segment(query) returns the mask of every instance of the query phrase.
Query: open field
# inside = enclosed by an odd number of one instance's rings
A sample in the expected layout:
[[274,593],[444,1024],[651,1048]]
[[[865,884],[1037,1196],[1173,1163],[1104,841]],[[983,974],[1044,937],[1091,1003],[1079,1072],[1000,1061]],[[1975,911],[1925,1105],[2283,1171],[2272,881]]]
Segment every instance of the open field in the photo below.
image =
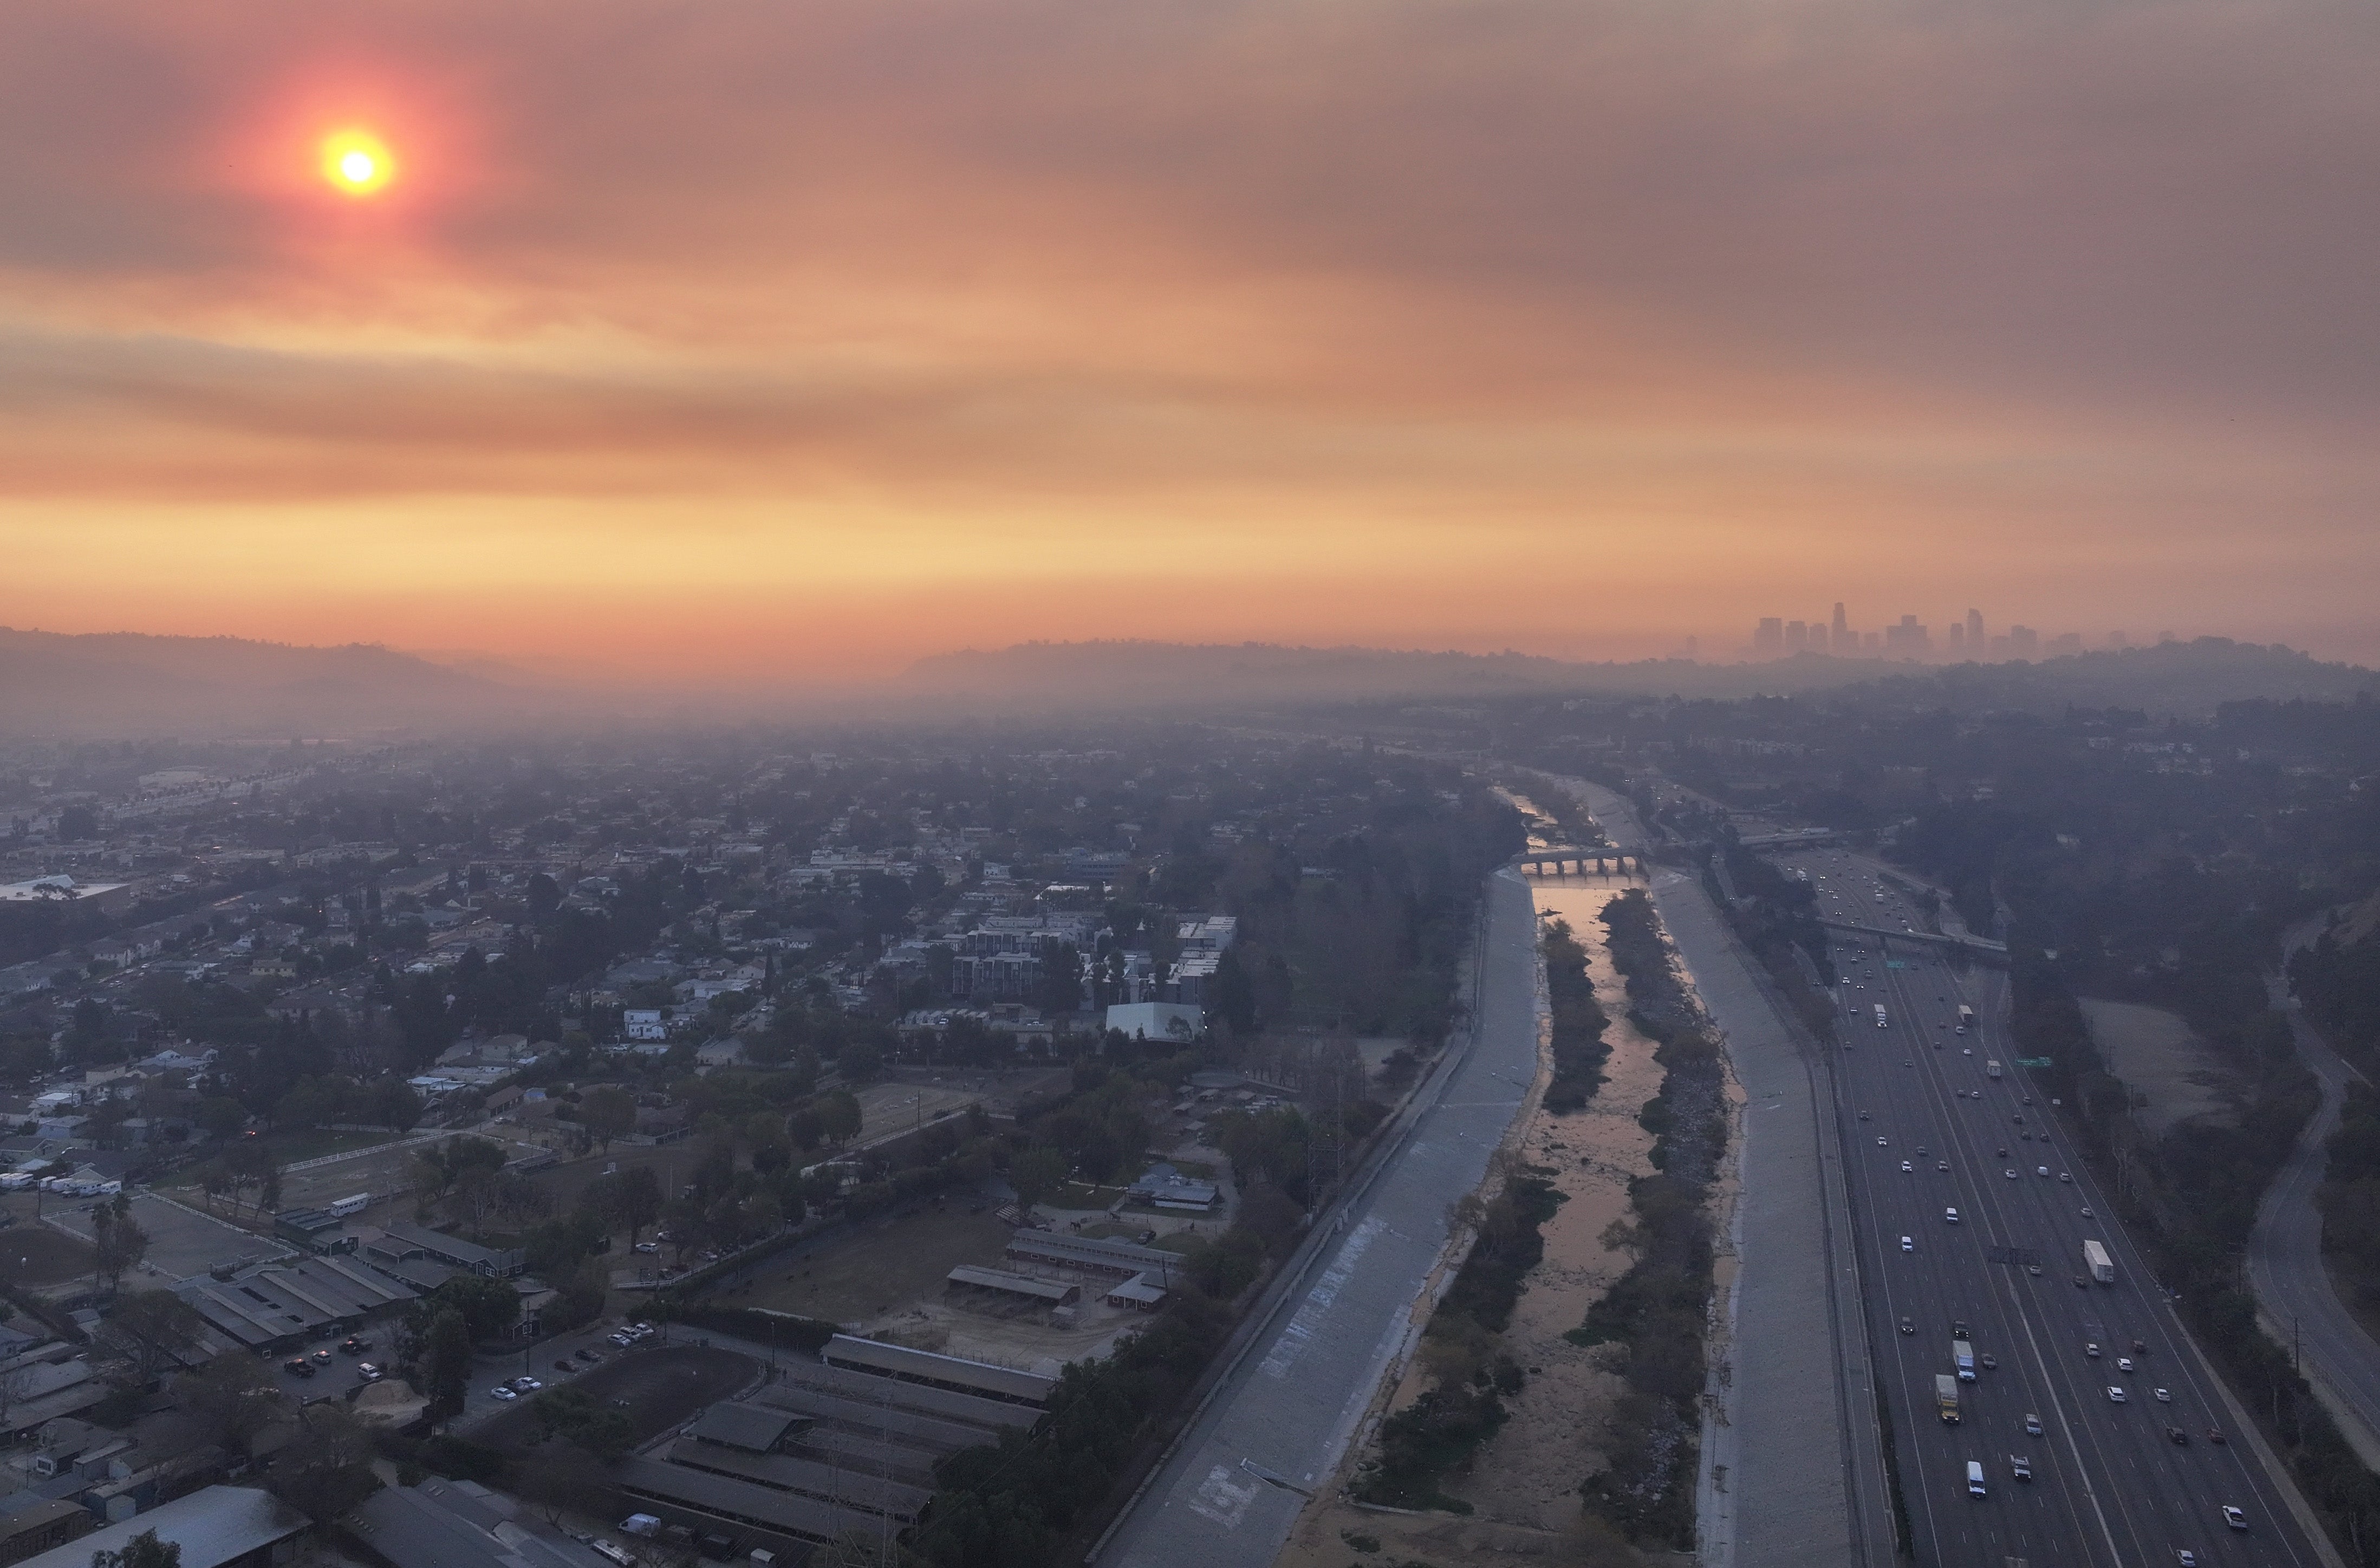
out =
[[[290,1250],[286,1244],[270,1236],[256,1234],[144,1192],[131,1197],[133,1219],[151,1238],[146,1258],[140,1272],[125,1277],[128,1289],[138,1279],[149,1284],[165,1284],[204,1273],[216,1265],[278,1255]],[[56,1206],[57,1218],[87,1240],[91,1234],[91,1218],[79,1202],[70,1209]]]
[[738,1306],[768,1307],[848,1325],[858,1324],[920,1302],[940,1301],[948,1270],[962,1263],[999,1266],[1010,1228],[988,1213],[969,1213],[965,1207],[954,1204],[941,1208],[929,1207],[879,1227],[868,1226],[833,1245],[769,1271],[732,1299]]
[[2226,1088],[2228,1076],[2216,1054],[2178,1015],[2155,1007],[2086,999],[2082,1003],[2093,1039],[2110,1070],[2136,1098],[2135,1116],[2151,1137],[2161,1137],[2178,1124],[2192,1121],[2224,1126],[2236,1125],[2237,1115]]

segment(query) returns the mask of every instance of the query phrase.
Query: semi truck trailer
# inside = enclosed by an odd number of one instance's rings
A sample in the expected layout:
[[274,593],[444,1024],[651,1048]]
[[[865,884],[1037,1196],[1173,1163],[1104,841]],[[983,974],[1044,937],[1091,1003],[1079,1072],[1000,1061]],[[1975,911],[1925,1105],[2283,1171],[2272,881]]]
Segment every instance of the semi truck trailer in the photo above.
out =
[[1951,1350],[1959,1381],[1972,1381],[1976,1380],[1974,1354],[1971,1343],[1963,1339],[1953,1339]]
[[2115,1271],[2111,1258],[2102,1244],[2094,1238],[2083,1241],[2083,1256],[2090,1276],[2100,1284],[2112,1284],[2115,1280]]
[[1880,1029],[1888,1027],[1887,1008],[1881,1003],[1875,1005],[1874,1010],[1876,1027]]
[[1936,1379],[1938,1416],[1944,1424],[1957,1424],[1961,1421],[1960,1402],[1957,1380],[1950,1375],[1937,1374]]

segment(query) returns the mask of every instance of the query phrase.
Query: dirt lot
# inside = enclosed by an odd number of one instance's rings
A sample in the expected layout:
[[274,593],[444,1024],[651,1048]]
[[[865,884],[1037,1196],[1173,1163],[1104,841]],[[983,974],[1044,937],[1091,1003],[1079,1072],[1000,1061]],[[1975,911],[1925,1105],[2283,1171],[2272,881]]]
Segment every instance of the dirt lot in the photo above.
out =
[[2175,1014],[2146,1006],[2087,999],[2082,1003],[2093,1039],[2110,1070],[2135,1096],[2135,1116],[2150,1137],[2161,1137],[2178,1124],[2191,1120],[2225,1127],[2238,1124],[2228,1087],[2229,1076],[2210,1047]]
[[[35,1287],[64,1283],[89,1277],[94,1261],[92,1248],[21,1215],[18,1223],[0,1233],[0,1266],[10,1284]],[[30,1203],[22,1205],[26,1215],[30,1214]]]
[[968,1213],[969,1206],[954,1202],[941,1209],[926,1208],[880,1227],[868,1227],[780,1269],[772,1268],[734,1297],[735,1305],[769,1307],[849,1325],[860,1324],[918,1303],[941,1300],[948,1270],[965,1262],[998,1267],[1011,1231],[989,1213]]
[[[625,1398],[635,1442],[640,1444],[686,1421],[710,1404],[733,1395],[762,1372],[761,1364],[737,1352],[699,1346],[673,1346],[634,1351],[586,1372],[569,1384],[607,1404]],[[525,1401],[485,1419],[470,1435],[474,1440],[515,1454],[534,1446],[538,1422]]]
[[[132,1197],[133,1217],[152,1239],[141,1271],[143,1282],[159,1286],[204,1273],[215,1265],[277,1255],[288,1251],[287,1244],[240,1228],[146,1193]],[[80,1201],[71,1207],[53,1205],[59,1220],[88,1240],[93,1221]]]

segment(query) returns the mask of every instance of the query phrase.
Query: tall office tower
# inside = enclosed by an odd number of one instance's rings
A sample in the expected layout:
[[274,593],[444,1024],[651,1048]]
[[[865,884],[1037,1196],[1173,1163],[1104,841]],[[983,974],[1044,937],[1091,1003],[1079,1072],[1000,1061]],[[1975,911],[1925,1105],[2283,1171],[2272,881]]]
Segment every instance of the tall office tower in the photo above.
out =
[[1886,647],[1888,651],[1909,657],[1918,657],[1928,650],[1930,643],[1927,628],[1918,623],[1914,614],[1904,614],[1898,625],[1888,626],[1886,633]]
[[1963,651],[1965,627],[1961,623],[1952,622],[1947,628],[1948,651],[1954,656],[1961,655]]
[[1844,602],[1838,602],[1834,604],[1831,623],[1832,643],[1838,650],[1856,646],[1856,640],[1850,639]]
[[1979,610],[1972,608],[1967,612],[1965,626],[1967,640],[1971,647],[1979,650],[1984,646],[1985,633],[1983,618]]
[[2012,624],[2009,636],[2011,654],[2017,658],[2030,659],[2035,657],[2038,651],[2038,638],[2035,629]]
[[1788,653],[1803,651],[1806,649],[1808,628],[1806,624],[1799,619],[1786,622],[1783,636],[1783,649]]
[[1826,652],[1829,650],[1830,640],[1828,626],[1824,622],[1814,621],[1807,626],[1808,650],[1815,652]]
[[1780,617],[1763,617],[1758,621],[1753,642],[1753,650],[1755,655],[1776,656],[1782,651],[1783,624]]
[[1861,647],[1864,650],[1872,652],[1880,650],[1881,641],[1880,634],[1874,632],[1861,634],[1859,641]]

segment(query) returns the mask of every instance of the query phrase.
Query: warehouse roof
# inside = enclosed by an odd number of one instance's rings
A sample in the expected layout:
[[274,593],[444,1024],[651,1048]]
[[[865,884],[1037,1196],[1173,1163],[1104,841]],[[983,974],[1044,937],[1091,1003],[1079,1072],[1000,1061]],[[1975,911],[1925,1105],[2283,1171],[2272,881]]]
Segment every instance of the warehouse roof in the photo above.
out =
[[259,1489],[216,1485],[176,1500],[27,1560],[21,1568],[88,1568],[96,1551],[120,1552],[134,1536],[154,1529],[159,1538],[180,1545],[179,1568],[218,1568],[260,1549],[303,1533],[310,1525],[306,1515]]

